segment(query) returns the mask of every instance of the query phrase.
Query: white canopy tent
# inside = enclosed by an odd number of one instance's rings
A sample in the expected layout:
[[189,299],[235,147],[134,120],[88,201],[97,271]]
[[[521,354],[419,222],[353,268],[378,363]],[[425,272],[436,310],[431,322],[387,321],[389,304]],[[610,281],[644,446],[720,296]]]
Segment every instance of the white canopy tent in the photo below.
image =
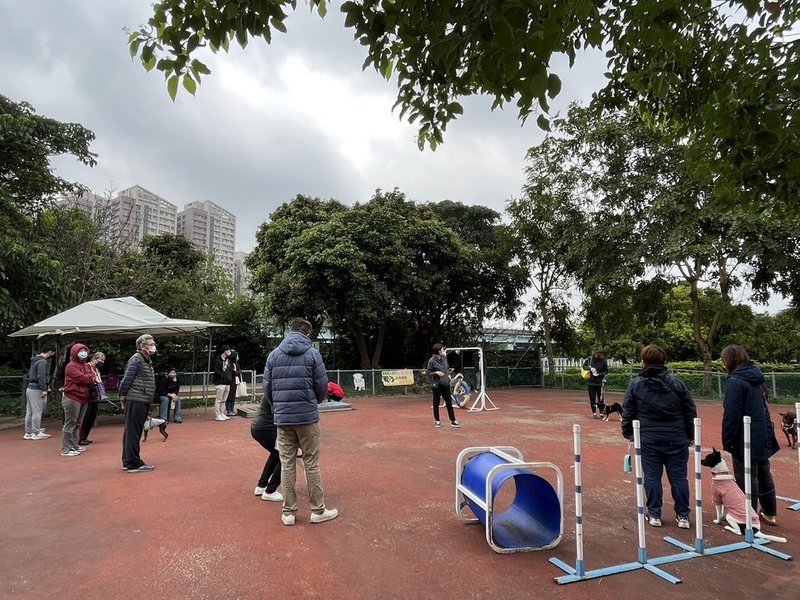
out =
[[[85,340],[112,337],[135,337],[145,333],[155,336],[194,335],[203,337],[207,334],[209,340],[207,370],[210,371],[211,353],[213,342],[212,328],[230,326],[227,324],[205,321],[169,318],[131,296],[86,302],[9,335],[9,337],[55,337],[60,341],[80,339]],[[208,380],[204,378],[204,394],[207,406],[208,398]]]
[[187,335],[207,333],[212,327],[226,327],[230,325],[213,322],[170,318],[149,307],[135,298],[130,296],[86,302],[13,333],[8,337],[57,336],[61,338],[92,337],[123,337],[145,333],[153,335]]

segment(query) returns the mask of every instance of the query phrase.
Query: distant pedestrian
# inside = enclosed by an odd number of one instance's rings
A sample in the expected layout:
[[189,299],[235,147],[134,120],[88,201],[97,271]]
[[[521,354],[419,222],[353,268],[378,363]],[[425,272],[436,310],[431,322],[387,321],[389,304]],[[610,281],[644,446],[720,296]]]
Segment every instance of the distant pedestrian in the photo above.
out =
[[278,347],[269,354],[266,362],[263,381],[264,396],[271,405],[277,432],[277,441],[281,464],[281,478],[283,486],[283,502],[282,521],[287,527],[295,524],[297,509],[297,499],[295,490],[297,453],[298,449],[302,450],[303,463],[305,471],[311,511],[311,523],[321,523],[338,517],[338,509],[326,509],[319,465],[320,443],[319,419],[320,415],[318,404],[326,400],[328,377],[320,352],[313,345],[310,338],[312,327],[306,319],[296,318],[290,323],[290,331]]
[[590,372],[590,376],[587,383],[590,407],[592,412],[593,418],[598,418],[599,414],[603,407],[604,399],[602,393],[605,378],[609,371],[608,363],[602,351],[596,350],[592,357],[584,361],[584,368]]
[[239,386],[242,380],[242,372],[239,363],[239,356],[236,350],[232,350],[229,356],[228,361],[229,377],[231,382],[229,388],[226,400],[226,416],[230,417],[237,415],[235,408],[235,404]]
[[215,357],[212,363],[213,374],[212,375],[212,380],[215,387],[215,421],[226,421],[230,419],[225,413],[225,405],[230,389],[230,381],[229,356],[231,351],[228,345],[221,346],[219,355]]
[[41,428],[41,421],[50,389],[49,379],[50,375],[50,368],[49,361],[55,354],[55,345],[51,342],[45,342],[42,347],[40,352],[32,358],[28,374],[28,382],[26,390],[26,400],[25,433],[23,438],[27,440],[39,440],[52,437]]
[[169,419],[169,414],[172,410],[175,423],[181,423],[182,419],[180,391],[180,385],[177,379],[177,370],[174,368],[169,368],[166,374],[160,375],[157,385],[157,396],[159,399],[159,417],[166,423]]
[[151,335],[145,334],[136,339],[137,352],[128,360],[120,386],[119,393],[120,400],[124,408],[125,426],[123,433],[123,442],[122,463],[123,469],[130,473],[152,472],[155,467],[144,462],[140,456],[140,441],[146,421],[149,415],[150,406],[156,393],[155,377],[151,358],[157,350],[155,341]]
[[451,396],[449,366],[445,347],[440,342],[433,345],[433,354],[428,362],[427,371],[432,380],[433,386],[433,397],[432,401],[433,407],[434,427],[438,428],[441,426],[439,406],[441,399],[444,399],[449,418],[451,423],[451,427],[457,428],[461,427],[460,422],[456,419]]
[[99,411],[99,407],[104,398],[101,397],[100,392],[102,388],[102,379],[98,369],[104,364],[105,356],[103,352],[95,352],[91,357],[88,364],[95,372],[95,392],[90,394],[90,400],[87,406],[86,411],[80,425],[79,432],[79,445],[86,446],[94,442],[89,439],[89,435],[95,423]]
[[85,415],[90,398],[90,386],[97,380],[98,376],[96,372],[88,363],[90,352],[88,347],[81,343],[77,343],[72,346],[70,353],[70,360],[65,369],[65,382],[63,390],[62,405],[64,412],[64,424],[62,430],[62,448],[61,455],[65,457],[75,457],[85,450],[84,446],[79,446],[77,434],[78,426]]

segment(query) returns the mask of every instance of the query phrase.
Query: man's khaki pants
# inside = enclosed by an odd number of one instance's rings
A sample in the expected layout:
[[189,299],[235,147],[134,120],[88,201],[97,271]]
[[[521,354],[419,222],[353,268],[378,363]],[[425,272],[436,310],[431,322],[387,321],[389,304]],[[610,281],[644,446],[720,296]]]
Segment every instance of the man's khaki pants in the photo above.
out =
[[228,394],[230,390],[230,385],[215,385],[215,415],[225,415],[225,402],[227,398]]
[[320,436],[318,423],[309,425],[293,426],[278,426],[277,431],[277,445],[281,462],[281,480],[283,491],[283,515],[293,515],[297,513],[297,498],[295,489],[296,475],[297,452],[298,448],[302,450],[304,467],[309,496],[310,510],[316,514],[322,514],[325,509],[324,496],[319,465]]

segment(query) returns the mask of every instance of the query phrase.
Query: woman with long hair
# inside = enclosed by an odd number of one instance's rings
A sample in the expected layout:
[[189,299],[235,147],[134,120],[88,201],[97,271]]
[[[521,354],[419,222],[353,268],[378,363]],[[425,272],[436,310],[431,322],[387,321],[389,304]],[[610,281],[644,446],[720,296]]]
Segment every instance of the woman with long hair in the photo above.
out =
[[[95,424],[97,415],[99,410],[99,406],[102,400],[98,394],[90,395],[90,400],[87,406],[79,431],[79,445],[84,446],[93,443],[88,437],[90,432]],[[95,352],[91,357],[88,364],[95,373],[95,381],[100,383],[101,379],[98,368],[104,364],[105,356],[103,352]]]

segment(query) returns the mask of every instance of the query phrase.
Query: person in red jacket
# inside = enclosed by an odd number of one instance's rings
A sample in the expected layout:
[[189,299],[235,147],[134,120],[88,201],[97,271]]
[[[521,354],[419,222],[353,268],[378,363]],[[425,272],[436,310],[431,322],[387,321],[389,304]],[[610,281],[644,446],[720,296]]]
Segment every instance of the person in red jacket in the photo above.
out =
[[70,457],[78,456],[85,448],[78,445],[77,432],[77,427],[85,415],[90,398],[90,385],[100,377],[95,370],[88,364],[89,354],[89,348],[81,343],[75,343],[72,348],[70,354],[70,360],[65,369],[65,382],[63,390],[62,405],[64,412],[64,423],[62,431],[62,445],[61,456]]

